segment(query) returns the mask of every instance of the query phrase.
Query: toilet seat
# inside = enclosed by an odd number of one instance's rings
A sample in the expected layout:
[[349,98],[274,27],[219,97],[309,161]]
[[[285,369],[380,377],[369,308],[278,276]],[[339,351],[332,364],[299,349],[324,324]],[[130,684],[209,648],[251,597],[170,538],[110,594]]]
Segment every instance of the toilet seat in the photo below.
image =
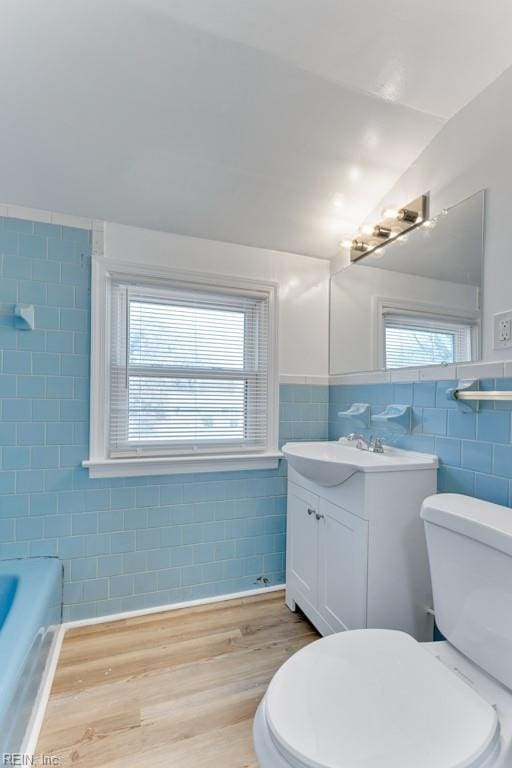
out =
[[499,745],[499,724],[495,709],[471,688],[471,684],[445,667],[408,634],[390,630],[357,630],[332,635],[318,640],[295,654],[278,670],[271,682],[264,700],[265,719],[274,745],[290,766],[313,768],[476,768],[485,764]]

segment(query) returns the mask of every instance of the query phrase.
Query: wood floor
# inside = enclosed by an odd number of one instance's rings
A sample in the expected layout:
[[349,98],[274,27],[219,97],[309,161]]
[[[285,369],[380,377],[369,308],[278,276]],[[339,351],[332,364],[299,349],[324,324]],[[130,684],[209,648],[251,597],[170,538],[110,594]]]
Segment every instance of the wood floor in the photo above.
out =
[[160,768],[253,768],[257,765],[252,746],[252,717],[274,671],[294,652],[318,637],[316,631],[300,613],[292,613],[285,607],[283,591],[269,594],[74,629],[66,633],[37,752],[60,757],[61,766],[86,766],[90,768]]

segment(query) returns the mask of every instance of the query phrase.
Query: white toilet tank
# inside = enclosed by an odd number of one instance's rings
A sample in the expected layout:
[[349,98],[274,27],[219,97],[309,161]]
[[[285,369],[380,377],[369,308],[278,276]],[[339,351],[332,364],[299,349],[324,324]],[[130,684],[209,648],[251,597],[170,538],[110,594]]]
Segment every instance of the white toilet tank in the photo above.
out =
[[424,520],[431,574],[436,622],[440,630],[453,646],[502,683],[512,690],[512,509],[458,494],[438,494],[427,498],[423,503],[421,515]]

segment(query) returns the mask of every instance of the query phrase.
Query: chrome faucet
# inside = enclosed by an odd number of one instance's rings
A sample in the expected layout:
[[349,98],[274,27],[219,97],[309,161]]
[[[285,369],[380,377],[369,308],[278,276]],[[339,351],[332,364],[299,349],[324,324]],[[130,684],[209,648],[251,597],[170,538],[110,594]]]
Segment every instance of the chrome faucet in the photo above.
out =
[[347,440],[351,442],[356,441],[356,448],[380,454],[384,452],[383,442],[381,438],[370,436],[369,440],[359,433],[351,433],[347,436]]
[[371,437],[369,442],[362,434],[358,433],[350,433],[347,437],[348,441],[352,442],[356,441],[356,448],[369,451],[371,444]]

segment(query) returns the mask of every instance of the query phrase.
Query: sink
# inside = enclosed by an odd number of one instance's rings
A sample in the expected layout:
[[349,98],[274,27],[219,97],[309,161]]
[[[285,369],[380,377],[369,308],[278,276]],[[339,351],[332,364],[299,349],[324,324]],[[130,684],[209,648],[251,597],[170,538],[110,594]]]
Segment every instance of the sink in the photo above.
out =
[[383,454],[357,449],[354,443],[343,439],[338,441],[310,442],[288,442],[282,448],[282,452],[293,469],[306,478],[324,487],[330,487],[342,484],[357,472],[385,472],[436,468],[438,464],[437,456],[385,446]]

